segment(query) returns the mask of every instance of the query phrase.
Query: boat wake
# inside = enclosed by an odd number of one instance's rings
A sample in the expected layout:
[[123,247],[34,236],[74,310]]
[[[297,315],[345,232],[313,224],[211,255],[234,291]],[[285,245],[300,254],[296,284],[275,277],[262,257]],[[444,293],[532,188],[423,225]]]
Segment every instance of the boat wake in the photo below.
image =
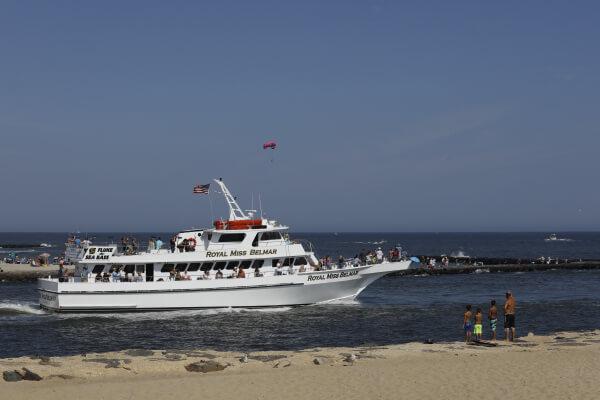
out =
[[265,313],[273,313],[290,311],[293,307],[267,307],[265,308],[228,308],[206,309],[177,310],[169,311],[145,312],[119,313],[96,313],[92,314],[86,313],[76,314],[59,314],[61,318],[67,319],[76,318],[95,318],[120,319],[130,321],[159,320],[169,320],[201,316],[213,316],[227,314]]
[[15,315],[24,314],[43,315],[48,313],[43,310],[35,303],[22,303],[6,301],[0,301],[0,315]]

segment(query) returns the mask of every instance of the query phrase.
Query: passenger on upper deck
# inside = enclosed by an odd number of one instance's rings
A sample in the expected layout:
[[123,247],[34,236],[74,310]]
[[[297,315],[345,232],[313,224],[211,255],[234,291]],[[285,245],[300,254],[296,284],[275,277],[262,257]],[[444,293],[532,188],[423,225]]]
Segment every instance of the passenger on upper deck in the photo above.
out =
[[186,249],[188,245],[188,239],[183,239],[177,246],[179,252],[184,252]]
[[337,265],[339,269],[340,269],[344,268],[345,264],[345,260],[343,256],[341,254],[338,259],[338,261]]
[[177,236],[175,235],[171,237],[170,242],[170,249],[172,253],[175,253],[176,243]]
[[160,250],[162,248],[163,244],[163,242],[159,236],[155,243],[156,250]]
[[191,252],[195,251],[196,243],[196,241],[194,237],[187,239],[187,243],[185,248],[186,252]]

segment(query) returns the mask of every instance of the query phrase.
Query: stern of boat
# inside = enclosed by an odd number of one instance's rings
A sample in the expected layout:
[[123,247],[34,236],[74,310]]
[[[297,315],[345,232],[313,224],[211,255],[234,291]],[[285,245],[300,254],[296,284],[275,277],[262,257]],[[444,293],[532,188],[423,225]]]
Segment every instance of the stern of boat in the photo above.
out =
[[58,279],[42,278],[38,280],[39,303],[41,307],[45,309],[54,310],[59,310],[58,287],[59,284]]

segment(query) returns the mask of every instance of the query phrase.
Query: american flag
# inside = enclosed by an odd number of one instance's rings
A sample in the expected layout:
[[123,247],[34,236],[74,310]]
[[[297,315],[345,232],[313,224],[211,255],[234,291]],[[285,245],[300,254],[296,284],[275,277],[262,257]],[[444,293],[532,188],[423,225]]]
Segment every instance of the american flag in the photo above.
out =
[[196,185],[193,190],[193,193],[196,194],[208,194],[209,190],[210,184],[207,184],[203,185]]

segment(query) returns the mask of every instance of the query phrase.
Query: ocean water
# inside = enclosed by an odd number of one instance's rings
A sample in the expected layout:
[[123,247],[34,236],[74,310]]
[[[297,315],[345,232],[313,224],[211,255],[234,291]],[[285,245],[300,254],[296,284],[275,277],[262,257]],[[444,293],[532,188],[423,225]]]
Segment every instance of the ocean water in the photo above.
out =
[[[0,283],[0,358],[37,354],[51,356],[135,348],[158,349],[192,349],[200,348],[246,352],[260,350],[300,349],[327,346],[355,346],[369,344],[382,345],[424,340],[449,341],[462,339],[462,314],[466,303],[486,310],[490,300],[495,298],[501,306],[505,290],[512,290],[517,300],[517,334],[547,334],[564,330],[600,329],[600,270],[575,271],[551,270],[543,272],[507,273],[487,273],[460,275],[385,277],[372,284],[355,301],[343,301],[334,304],[252,310],[226,309],[144,313],[66,314],[47,313],[37,307],[36,287],[34,283]],[[294,236],[311,240],[319,255],[352,255],[362,249],[380,245],[384,248],[400,243],[411,254],[449,254],[460,251],[473,256],[532,258],[547,256],[575,259],[600,259],[600,233],[561,233],[558,237],[569,237],[571,242],[543,242],[544,234],[358,234],[299,234]],[[41,242],[56,244],[52,249],[59,249],[65,234],[0,234],[0,243]],[[484,337],[489,333],[484,324]]]

